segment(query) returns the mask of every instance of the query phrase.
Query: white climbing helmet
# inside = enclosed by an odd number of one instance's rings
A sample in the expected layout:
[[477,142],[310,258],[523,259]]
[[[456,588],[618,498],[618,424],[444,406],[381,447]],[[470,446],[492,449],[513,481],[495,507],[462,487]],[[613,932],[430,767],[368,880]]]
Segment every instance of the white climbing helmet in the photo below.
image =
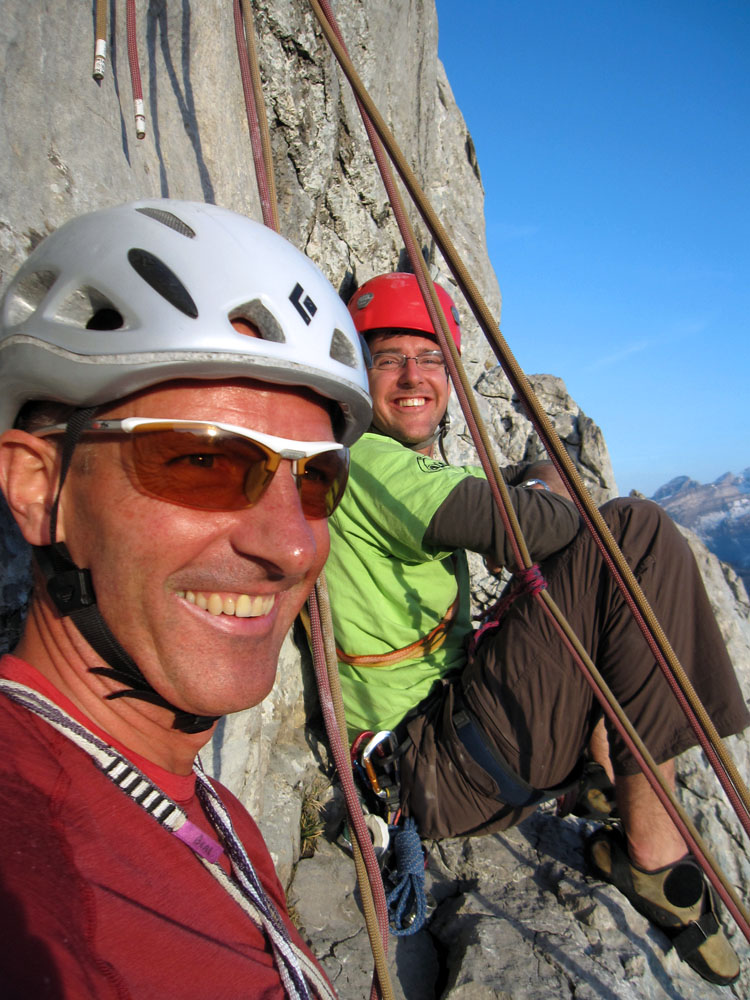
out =
[[[31,400],[51,400],[77,406],[98,405],[175,378],[210,379],[249,377],[275,383],[304,386],[338,403],[343,419],[337,433],[343,444],[350,444],[370,425],[371,405],[359,338],[345,305],[316,265],[277,233],[254,221],[213,205],[163,199],[138,201],[72,219],[44,240],[19,269],[0,304],[0,432],[10,428],[24,403]],[[229,321],[240,317],[251,321],[261,335],[258,339],[236,331]]]

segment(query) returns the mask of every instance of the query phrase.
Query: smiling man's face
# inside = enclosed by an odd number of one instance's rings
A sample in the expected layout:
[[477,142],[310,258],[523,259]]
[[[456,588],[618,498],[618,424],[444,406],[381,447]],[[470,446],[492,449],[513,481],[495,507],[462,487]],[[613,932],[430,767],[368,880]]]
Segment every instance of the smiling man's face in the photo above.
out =
[[[260,500],[252,508],[236,511],[197,510],[156,499],[135,489],[121,460],[119,440],[98,440],[78,446],[87,459],[71,471],[61,497],[59,526],[74,559],[91,570],[100,609],[119,641],[132,655],[153,687],[171,702],[195,714],[219,715],[255,705],[267,695],[273,684],[280,646],[323,566],[329,547],[327,520],[305,517],[289,461],[284,460]],[[331,422],[325,401],[305,390],[238,381],[222,383],[167,384],[145,391],[108,410],[107,417],[143,416],[218,421],[303,441],[333,441]]]
[[[404,367],[389,371],[369,370],[370,390],[373,402],[373,424],[380,431],[408,446],[430,438],[436,429],[447,407],[450,391],[447,373],[444,367],[433,370],[421,369],[414,360],[408,360]],[[413,358],[438,349],[435,339],[419,334],[377,333],[368,344],[373,355],[385,351]]]

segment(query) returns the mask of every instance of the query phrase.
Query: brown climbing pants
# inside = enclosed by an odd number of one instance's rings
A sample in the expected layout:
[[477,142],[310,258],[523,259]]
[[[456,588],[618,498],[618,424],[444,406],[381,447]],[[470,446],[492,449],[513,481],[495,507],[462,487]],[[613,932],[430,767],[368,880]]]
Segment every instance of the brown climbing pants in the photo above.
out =
[[[514,825],[534,808],[506,806],[498,798],[497,784],[466,750],[456,731],[454,715],[459,698],[474,715],[489,742],[516,773],[537,790],[563,784],[574,771],[601,711],[591,689],[538,602],[527,595],[516,600],[496,631],[480,647],[475,659],[458,675],[446,680],[398,728],[411,739],[402,761],[402,800],[407,814],[414,817],[423,836],[441,837],[499,830]],[[549,590],[656,761],[661,764],[698,742],[587,530],[583,528],[571,544],[541,564]],[[750,719],[690,549],[668,516],[650,501],[617,499],[600,509],[716,728],[723,737],[742,730]],[[639,768],[616,732],[609,730],[610,751],[616,775],[634,773]]]

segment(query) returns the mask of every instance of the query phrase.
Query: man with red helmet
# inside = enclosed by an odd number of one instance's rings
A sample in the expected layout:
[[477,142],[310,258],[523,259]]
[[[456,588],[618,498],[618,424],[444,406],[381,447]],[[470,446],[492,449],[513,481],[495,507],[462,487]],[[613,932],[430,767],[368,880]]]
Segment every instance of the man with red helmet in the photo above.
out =
[[[505,829],[570,785],[601,711],[562,642],[535,602],[521,596],[467,662],[466,646],[471,632],[466,549],[476,551],[498,566],[513,566],[511,550],[482,469],[452,466],[433,457],[451,391],[436,337],[414,275],[396,273],[373,277],[354,294],[348,308],[371,353],[369,381],[373,404],[372,428],[352,447],[350,479],[344,499],[331,519],[331,552],[327,568],[346,713],[352,737],[363,731],[394,730],[401,754],[401,806],[425,836],[440,837]],[[694,736],[571,502],[554,491],[562,489],[550,464],[505,467],[503,474],[533,559],[540,564],[550,592],[578,634],[670,782],[674,783],[673,757],[695,743]],[[589,855],[597,874],[619,887],[635,905],[674,939],[700,931],[691,947],[684,936],[676,947],[696,971],[714,983],[729,984],[739,975],[738,962],[715,917],[711,891],[680,836],[616,731],[608,734],[623,836],[606,827],[589,842]],[[685,669],[722,735],[742,730],[749,719],[692,555],[671,521],[656,504],[620,498],[605,505],[601,512],[636,572]],[[456,346],[460,347],[459,313],[446,291],[435,287]]]
[[[371,379],[379,380],[384,393],[378,393],[378,412],[374,415],[373,423],[379,430],[415,450],[428,454],[444,427],[450,389],[446,376],[442,355],[433,333],[424,333],[429,320],[415,277],[404,273],[391,273],[374,278],[361,287],[348,306],[359,332],[366,338],[372,354]],[[450,297],[440,285],[434,285],[457,350],[461,349],[460,321],[457,308]],[[412,367],[407,361],[398,366],[394,359],[400,354],[404,357],[414,344],[421,345],[421,353],[413,359],[418,381],[427,383],[429,391],[420,396],[410,391]],[[427,349],[421,342],[426,339],[432,342]]]

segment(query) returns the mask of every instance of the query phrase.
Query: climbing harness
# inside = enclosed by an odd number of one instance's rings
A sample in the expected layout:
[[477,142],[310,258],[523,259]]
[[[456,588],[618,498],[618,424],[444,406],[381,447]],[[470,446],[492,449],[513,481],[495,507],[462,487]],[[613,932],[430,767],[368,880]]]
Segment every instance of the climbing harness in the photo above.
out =
[[467,707],[458,692],[452,717],[452,721],[458,737],[469,756],[492,778],[497,788],[496,798],[498,802],[515,808],[528,808],[557,798],[571,788],[571,779],[567,779],[562,785],[549,789],[537,789],[530,785],[512,769],[487,736],[476,717]]
[[[439,622],[429,633],[410,645],[382,654],[350,654],[336,647],[337,660],[351,665],[376,668],[390,666],[408,659],[417,659],[425,657],[440,648],[444,643],[458,615],[460,604],[460,597],[458,593],[455,599]],[[303,609],[299,615],[309,639],[311,632],[309,610]]]
[[[286,994],[292,1000],[311,1000],[313,994],[322,1000],[335,1000],[335,995],[318,969],[290,938],[278,911],[266,893],[241,842],[235,832],[229,814],[197,760],[194,765],[197,795],[221,841],[214,840],[190,821],[184,811],[164,793],[134,764],[43,695],[18,682],[0,679],[0,691],[12,701],[29,710],[88,754],[102,773],[161,826],[191,849],[207,870],[269,939]],[[225,852],[231,863],[232,877],[228,876],[219,862]]]

